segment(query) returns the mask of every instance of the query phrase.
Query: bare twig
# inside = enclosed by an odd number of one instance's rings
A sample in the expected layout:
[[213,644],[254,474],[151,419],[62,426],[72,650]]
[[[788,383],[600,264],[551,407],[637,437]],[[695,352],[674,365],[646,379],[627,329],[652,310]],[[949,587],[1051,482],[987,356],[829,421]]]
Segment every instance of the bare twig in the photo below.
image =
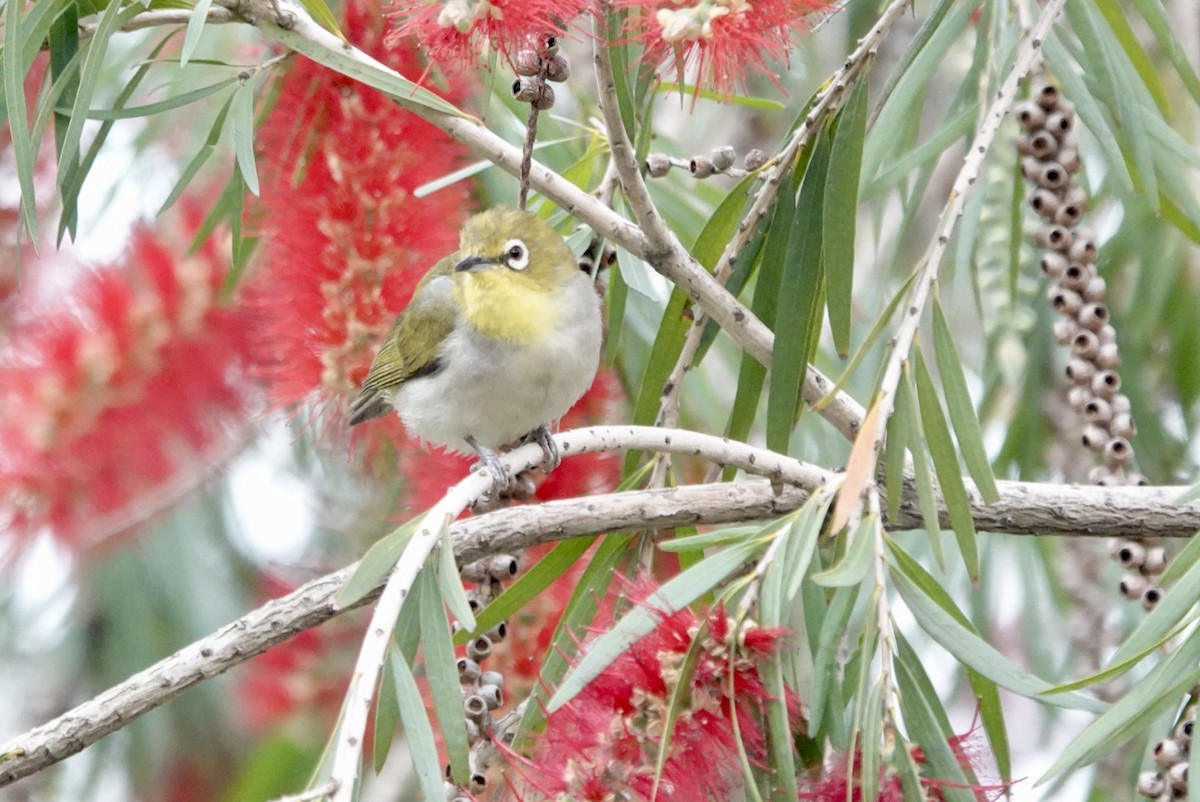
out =
[[[186,25],[194,13],[189,7],[182,9],[154,9],[141,12],[119,27],[121,32],[131,32],[163,26]],[[240,17],[227,8],[219,7],[210,7],[204,24],[224,24],[242,21]],[[80,38],[92,37],[99,25],[99,15],[90,15],[79,20],[78,31]]]

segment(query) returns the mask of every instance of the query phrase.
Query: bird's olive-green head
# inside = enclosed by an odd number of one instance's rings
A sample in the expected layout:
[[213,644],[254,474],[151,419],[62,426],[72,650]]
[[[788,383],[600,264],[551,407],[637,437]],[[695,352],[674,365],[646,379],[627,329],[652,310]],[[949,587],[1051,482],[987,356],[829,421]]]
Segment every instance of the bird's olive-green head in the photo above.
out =
[[521,343],[536,342],[553,328],[563,310],[558,298],[559,291],[570,281],[579,279],[580,271],[577,262],[563,239],[549,224],[533,213],[498,207],[474,216],[463,229],[453,268],[454,294],[465,321],[486,336]]

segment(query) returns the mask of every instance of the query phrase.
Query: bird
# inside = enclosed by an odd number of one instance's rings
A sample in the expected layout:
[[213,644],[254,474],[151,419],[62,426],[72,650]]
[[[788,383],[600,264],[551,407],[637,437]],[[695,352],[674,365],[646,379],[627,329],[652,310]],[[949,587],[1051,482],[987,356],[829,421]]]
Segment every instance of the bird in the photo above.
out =
[[371,364],[360,391],[347,408],[351,427],[396,410],[409,434],[454,452],[477,455],[503,489],[508,479],[495,449],[522,440],[542,445],[545,469],[553,470],[561,460],[548,425],[562,416],[589,389],[598,368],[602,341],[600,302],[590,275],[582,270],[564,239],[542,217],[524,210],[498,206],[472,216],[461,229],[459,249],[436,263],[420,280],[408,305],[400,312]]

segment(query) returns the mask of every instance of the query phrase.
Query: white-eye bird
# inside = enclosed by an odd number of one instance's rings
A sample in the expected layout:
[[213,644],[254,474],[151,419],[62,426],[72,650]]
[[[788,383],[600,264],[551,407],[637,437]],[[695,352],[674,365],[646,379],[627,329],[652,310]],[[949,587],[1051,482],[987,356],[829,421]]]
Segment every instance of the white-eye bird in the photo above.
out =
[[547,470],[557,466],[558,454],[547,425],[562,416],[589,387],[598,367],[602,336],[599,300],[590,277],[582,270],[564,240],[544,220],[529,212],[497,207],[474,216],[463,226],[459,250],[436,263],[420,281],[409,304],[398,316],[373,362],[359,394],[349,406],[349,423],[353,426],[396,409],[409,434],[461,453],[475,452],[501,483],[506,476],[493,450],[528,436],[544,446]]

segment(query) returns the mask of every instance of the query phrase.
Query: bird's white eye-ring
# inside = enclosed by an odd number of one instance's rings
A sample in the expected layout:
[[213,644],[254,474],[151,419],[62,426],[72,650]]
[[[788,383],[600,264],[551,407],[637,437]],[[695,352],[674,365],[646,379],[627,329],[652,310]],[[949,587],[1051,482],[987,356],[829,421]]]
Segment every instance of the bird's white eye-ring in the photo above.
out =
[[504,254],[503,258],[508,267],[515,270],[523,270],[528,266],[529,260],[529,251],[527,247],[521,240],[514,239],[507,241],[504,245]]

